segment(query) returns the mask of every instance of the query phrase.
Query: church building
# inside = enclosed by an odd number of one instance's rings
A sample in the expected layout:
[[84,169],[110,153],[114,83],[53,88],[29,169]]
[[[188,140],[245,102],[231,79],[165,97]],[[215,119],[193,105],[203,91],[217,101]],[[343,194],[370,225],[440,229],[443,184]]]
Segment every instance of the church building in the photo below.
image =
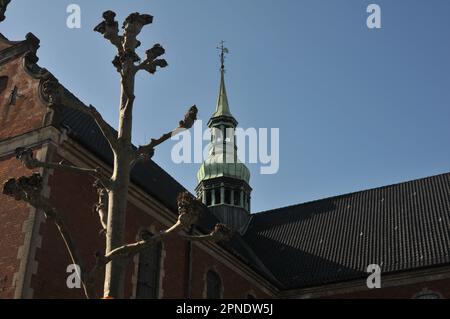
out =
[[[215,107],[211,104],[212,115],[207,124],[212,132],[210,154],[198,170],[196,196],[204,203],[198,224],[193,231],[197,234],[206,234],[219,222],[227,225],[234,231],[231,240],[222,242],[189,242],[173,236],[135,256],[127,265],[125,284],[125,298],[387,298],[450,298],[450,173],[323,199],[263,212],[252,212],[251,198],[252,190],[250,171],[238,158],[234,138],[230,133],[238,124],[228,100],[225,79],[225,70],[222,56],[218,97]],[[28,170],[14,157],[17,147],[32,148],[40,161],[64,162],[82,167],[98,167],[110,173],[113,158],[110,148],[94,120],[85,114],[61,105],[53,109],[47,108],[47,98],[42,84],[54,75],[38,64],[37,51],[41,42],[30,32],[23,41],[11,41],[0,33],[0,184],[9,179],[38,172],[43,176],[44,184],[43,194],[62,215],[87,266],[95,264],[95,252],[104,250],[104,235],[99,234],[100,222],[92,207],[98,202],[98,194],[92,186],[95,179],[66,171],[44,168]],[[70,259],[54,225],[45,220],[43,212],[0,193],[0,298],[83,298],[83,290],[68,288],[66,281]],[[170,227],[177,219],[176,196],[186,189],[153,161],[137,163],[132,172],[127,214],[125,240],[131,242]],[[367,285],[368,269],[372,264],[380,268],[381,288]],[[62,88],[69,99],[83,105],[67,88]],[[103,290],[100,281],[97,290]]]

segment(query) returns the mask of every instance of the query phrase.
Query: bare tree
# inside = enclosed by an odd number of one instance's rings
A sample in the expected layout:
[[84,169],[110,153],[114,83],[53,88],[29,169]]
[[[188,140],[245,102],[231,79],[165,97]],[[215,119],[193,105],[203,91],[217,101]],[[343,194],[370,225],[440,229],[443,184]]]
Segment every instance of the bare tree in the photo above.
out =
[[55,224],[64,242],[73,263],[79,265],[81,270],[80,276],[86,297],[96,298],[94,286],[96,280],[104,273],[104,298],[122,298],[123,294],[125,260],[174,232],[179,234],[184,239],[194,241],[210,240],[214,241],[225,240],[231,236],[231,232],[226,226],[219,224],[208,235],[198,236],[189,236],[184,233],[197,221],[202,203],[186,192],[179,194],[177,202],[179,215],[178,220],[173,226],[152,237],[130,244],[124,244],[124,233],[128,193],[130,182],[130,172],[137,162],[151,159],[157,146],[182,131],[191,128],[197,117],[197,107],[192,106],[176,128],[157,139],[152,139],[148,144],[135,148],[132,144],[132,120],[136,74],[140,71],[145,71],[153,75],[158,68],[163,68],[168,65],[166,61],[159,58],[166,52],[159,43],[146,51],[146,57],[143,61],[135,51],[141,45],[137,38],[144,26],[152,23],[153,17],[147,14],[133,13],[126,18],[122,27],[123,31],[120,35],[118,23],[115,19],[116,13],[107,10],[103,15],[103,20],[94,30],[102,34],[115,48],[117,53],[112,63],[121,77],[121,93],[119,109],[119,125],[117,133],[107,124],[95,107],[91,106],[87,107],[81,103],[67,97],[61,85],[53,78],[44,83],[44,93],[48,96],[49,108],[56,108],[62,105],[90,115],[96,122],[111,148],[114,158],[112,175],[108,176],[98,168],[82,168],[60,163],[50,163],[42,162],[34,158],[32,150],[24,148],[16,149],[16,157],[29,169],[42,168],[67,170],[79,174],[90,175],[96,179],[94,186],[98,189],[99,201],[95,206],[106,233],[106,250],[104,254],[96,253],[96,265],[90,271],[86,270],[77,252],[76,246],[56,209],[42,195],[42,179],[38,173],[31,176],[10,179],[4,184],[3,193],[26,202],[43,211],[46,217]]

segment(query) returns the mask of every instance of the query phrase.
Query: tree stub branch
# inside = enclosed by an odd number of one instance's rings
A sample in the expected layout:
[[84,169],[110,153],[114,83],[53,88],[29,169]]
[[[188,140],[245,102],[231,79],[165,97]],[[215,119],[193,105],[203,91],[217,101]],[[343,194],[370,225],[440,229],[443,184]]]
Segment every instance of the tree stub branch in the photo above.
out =
[[210,234],[204,235],[188,235],[180,234],[180,237],[185,240],[197,242],[202,242],[211,241],[213,242],[226,241],[230,240],[233,235],[233,233],[230,228],[223,224],[216,224],[213,230]]
[[119,53],[123,51],[122,43],[123,37],[119,35],[118,23],[115,19],[116,13],[109,10],[103,13],[103,21],[94,28],[94,31],[101,33],[105,39],[109,40],[117,49]]
[[[184,230],[191,228],[198,220],[202,204],[199,200],[195,199],[192,195],[187,192],[184,192],[179,195],[177,200],[179,215],[177,222],[169,228],[147,239],[144,239],[130,244],[124,245],[113,250],[106,255],[96,254],[97,261],[96,264],[90,272],[87,280],[89,285],[93,285],[100,271],[110,262],[118,258],[127,259],[137,254],[143,250],[158,242],[162,241],[171,234],[175,233],[179,233]],[[232,234],[231,230],[226,226],[222,224],[217,224],[212,232],[207,235],[195,236],[191,236],[179,234],[183,239],[193,241],[219,241],[228,240],[231,238]]]
[[16,158],[19,159],[23,164],[23,165],[29,169],[40,168],[55,169],[59,169],[85,175],[89,175],[97,179],[104,187],[109,188],[111,187],[112,181],[104,176],[101,172],[99,168],[94,169],[86,168],[82,168],[70,165],[63,164],[63,162],[57,163],[49,163],[43,162],[38,160],[33,157],[33,151],[28,148],[18,148],[15,150]]
[[168,66],[167,60],[163,59],[158,59],[158,56],[159,57],[165,53],[165,49],[158,43],[159,44],[156,44],[150,49],[146,51],[146,59],[136,67],[137,72],[138,71],[140,70],[144,70],[152,74],[156,73],[157,67],[164,68]]
[[154,153],[154,149],[159,145],[170,139],[171,137],[176,135],[192,127],[194,123],[197,119],[198,110],[196,106],[197,105],[193,105],[188,111],[185,115],[184,119],[179,122],[179,126],[173,130],[167,133],[163,134],[160,138],[156,139],[151,139],[150,143],[139,147],[135,152],[132,163],[133,166],[137,162],[153,158]]

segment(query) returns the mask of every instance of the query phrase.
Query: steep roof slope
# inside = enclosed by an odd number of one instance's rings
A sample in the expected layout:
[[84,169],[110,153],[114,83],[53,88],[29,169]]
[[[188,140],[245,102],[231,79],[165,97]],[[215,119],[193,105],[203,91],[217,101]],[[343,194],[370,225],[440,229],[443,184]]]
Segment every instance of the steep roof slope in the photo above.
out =
[[369,264],[380,264],[383,273],[408,270],[416,268],[450,263],[450,173],[417,180],[320,200],[261,213],[254,215],[244,238],[260,259],[287,288],[296,288],[312,286],[341,281],[367,276],[366,269]]

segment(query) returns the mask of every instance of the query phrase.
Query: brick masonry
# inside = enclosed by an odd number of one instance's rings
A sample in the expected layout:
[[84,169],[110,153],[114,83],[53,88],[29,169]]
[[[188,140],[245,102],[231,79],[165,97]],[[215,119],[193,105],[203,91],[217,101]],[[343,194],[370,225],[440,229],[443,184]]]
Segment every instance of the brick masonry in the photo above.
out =
[[[20,135],[42,126],[43,119],[47,110],[38,96],[39,80],[34,78],[27,74],[22,65],[23,61],[22,57],[19,57],[5,65],[1,66],[0,76],[7,76],[8,80],[6,88],[0,94],[0,141],[12,137]],[[17,91],[14,104],[10,104],[11,95],[16,86]]]
[[[0,298],[13,298],[16,286],[15,275],[19,269],[21,256],[19,249],[23,244],[25,235],[23,231],[24,222],[28,219],[32,209],[26,204],[0,194],[0,276]],[[22,167],[15,158],[5,158],[0,161],[0,181],[4,181],[11,177],[15,177],[30,174],[30,171]]]

